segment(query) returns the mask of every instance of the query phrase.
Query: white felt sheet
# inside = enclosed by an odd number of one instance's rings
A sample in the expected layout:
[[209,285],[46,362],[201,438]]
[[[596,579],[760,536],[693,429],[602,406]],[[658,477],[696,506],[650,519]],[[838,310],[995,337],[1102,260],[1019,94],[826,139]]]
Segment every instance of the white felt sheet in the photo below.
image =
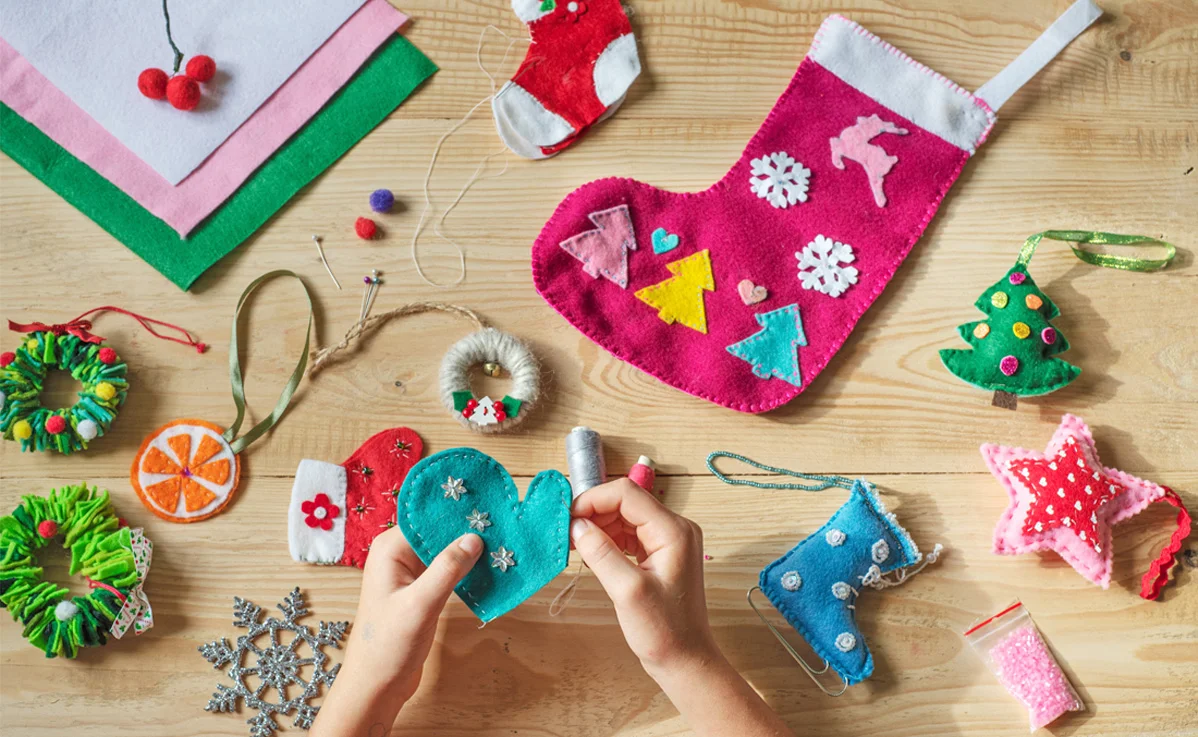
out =
[[176,44],[187,57],[204,53],[216,60],[218,77],[202,86],[204,98],[193,112],[178,111],[164,100],[149,100],[139,93],[136,80],[142,70],[154,66],[171,74],[174,56],[165,34],[161,0],[3,0],[0,4],[0,35],[58,88],[173,186],[195,169],[268,99],[366,0],[211,0],[170,2],[171,28]]

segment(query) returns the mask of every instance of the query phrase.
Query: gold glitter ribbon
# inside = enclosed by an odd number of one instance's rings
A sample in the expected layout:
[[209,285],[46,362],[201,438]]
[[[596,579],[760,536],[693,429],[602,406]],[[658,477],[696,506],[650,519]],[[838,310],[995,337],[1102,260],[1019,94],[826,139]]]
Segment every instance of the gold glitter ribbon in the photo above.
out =
[[[1176,250],[1173,244],[1146,236],[1117,234],[1093,231],[1049,230],[1031,236],[1026,240],[1016,263],[1026,266],[1034,254],[1041,240],[1045,238],[1069,243],[1070,247],[1077,258],[1085,263],[1108,268],[1140,272],[1150,272],[1166,267],[1176,255]],[[1079,248],[1082,244],[1092,245],[1123,246],[1152,245],[1162,247],[1165,251],[1164,258],[1158,259],[1139,258],[1114,254],[1097,253]]]

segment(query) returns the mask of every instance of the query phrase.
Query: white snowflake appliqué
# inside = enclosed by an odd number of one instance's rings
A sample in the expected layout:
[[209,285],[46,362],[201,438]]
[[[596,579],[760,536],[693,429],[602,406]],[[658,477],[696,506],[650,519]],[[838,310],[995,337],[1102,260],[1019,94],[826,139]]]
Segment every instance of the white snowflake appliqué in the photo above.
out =
[[759,198],[766,199],[774,208],[785,208],[798,202],[806,202],[810,171],[785,152],[776,152],[760,158],[751,160],[750,188]]
[[855,259],[852,247],[847,244],[835,241],[822,235],[818,235],[805,247],[794,254],[798,260],[799,278],[803,289],[813,289],[833,297],[839,297],[852,285],[858,282],[858,270],[850,265]]
[[[270,737],[279,731],[273,714],[288,715],[295,711],[293,726],[308,730],[321,707],[308,705],[307,701],[318,694],[322,684],[331,687],[341,664],[328,668],[328,657],[320,648],[321,644],[338,648],[349,626],[348,622],[321,622],[315,635],[308,626],[296,623],[296,619],[308,614],[298,586],[277,607],[284,613],[284,619],[269,618],[262,622],[262,609],[250,602],[234,596],[234,626],[246,629],[246,634],[238,637],[235,649],[225,638],[198,647],[200,652],[217,670],[228,664],[233,664],[226,674],[237,684],[232,688],[219,684],[204,710],[212,712],[234,712],[240,700],[259,713],[248,721],[250,737]],[[263,699],[267,689],[274,689],[278,698],[274,701]],[[292,698],[287,698],[287,686],[298,687],[299,693]],[[243,665],[246,654],[253,654],[257,659],[253,665]],[[312,667],[311,676],[306,681],[301,675],[301,668]],[[280,631],[293,634],[289,642],[280,642]],[[296,649],[305,644],[311,655],[304,657]],[[256,677],[257,684],[251,688],[246,681],[246,675]],[[258,645],[255,640],[268,635],[267,641]]]

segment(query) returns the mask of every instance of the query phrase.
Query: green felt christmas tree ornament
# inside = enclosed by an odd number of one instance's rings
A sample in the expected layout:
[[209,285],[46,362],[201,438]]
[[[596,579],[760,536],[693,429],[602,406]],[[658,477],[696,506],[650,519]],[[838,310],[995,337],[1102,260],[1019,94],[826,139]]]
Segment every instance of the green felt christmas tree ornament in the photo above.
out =
[[[986,315],[985,319],[959,325],[958,332],[970,349],[941,349],[940,357],[947,369],[959,378],[977,387],[994,392],[993,405],[1015,410],[1019,396],[1037,396],[1055,391],[1069,384],[1080,375],[1082,369],[1057,356],[1069,349],[1069,341],[1052,322],[1062,314],[1056,304],[1038,286],[1028,271],[1028,263],[1043,238],[1068,242],[1077,258],[1089,264],[1131,271],[1153,271],[1167,266],[1176,253],[1171,244],[1147,237],[1084,231],[1044,231],[1028,238],[1014,266],[999,280],[978,297],[974,305]],[[1166,251],[1163,259],[1150,259],[1095,252],[1079,248],[1084,244],[1118,246],[1159,246]]]

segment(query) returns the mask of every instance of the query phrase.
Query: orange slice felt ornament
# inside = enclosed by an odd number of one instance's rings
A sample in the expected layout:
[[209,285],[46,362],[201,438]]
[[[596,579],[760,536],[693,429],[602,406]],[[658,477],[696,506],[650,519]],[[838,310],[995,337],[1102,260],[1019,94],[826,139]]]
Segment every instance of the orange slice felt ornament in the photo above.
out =
[[252,282],[241,295],[234,313],[230,346],[230,377],[237,416],[227,431],[212,423],[197,419],[178,419],[163,425],[145,438],[131,466],[130,481],[139,498],[154,514],[170,522],[189,523],[207,519],[223,511],[232,500],[240,481],[240,454],[247,446],[274,426],[285,412],[306,368],[310,337],[306,339],[301,356],[272,413],[241,436],[237,437],[246,412],[243,380],[240,365],[237,326],[240,312],[250,294],[262,283],[277,276],[290,276],[300,281],[308,298],[309,314],[307,337],[311,334],[313,319],[311,297],[302,281],[294,272],[279,270],[265,274]]

